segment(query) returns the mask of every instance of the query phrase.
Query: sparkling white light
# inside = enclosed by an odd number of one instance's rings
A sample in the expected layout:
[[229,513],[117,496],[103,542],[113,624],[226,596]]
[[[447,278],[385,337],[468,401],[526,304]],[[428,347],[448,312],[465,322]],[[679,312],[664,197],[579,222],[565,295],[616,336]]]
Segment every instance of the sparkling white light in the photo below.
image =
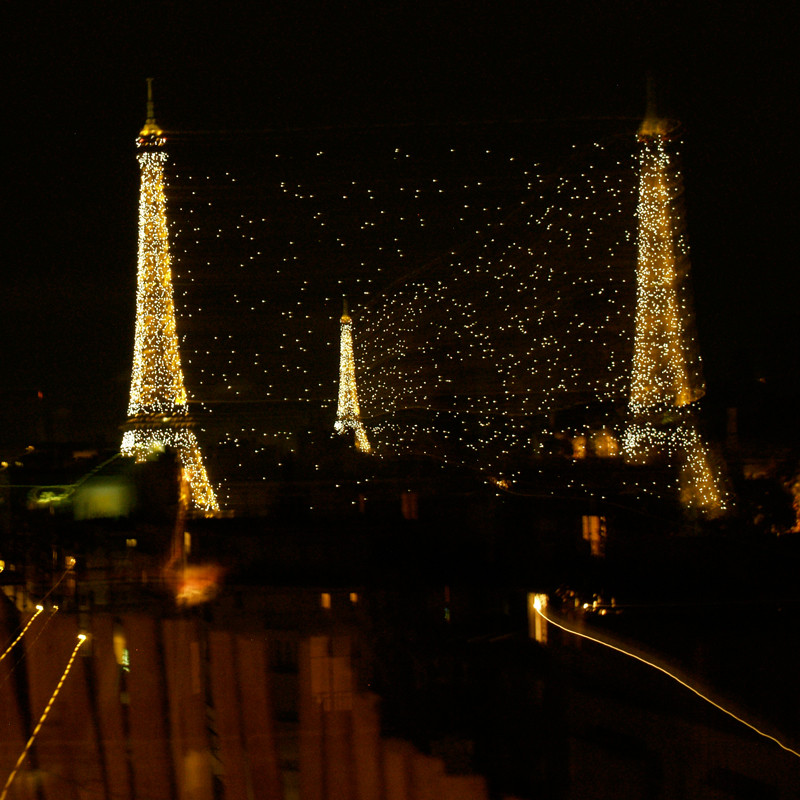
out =
[[[544,167],[532,141],[494,137],[486,148],[474,132],[451,143],[441,136],[389,145],[390,135],[376,138],[275,141],[267,159],[251,158],[234,166],[225,152],[225,173],[177,174],[170,183],[176,199],[176,289],[179,293],[185,365],[196,394],[215,414],[219,441],[251,454],[294,449],[295,435],[285,418],[337,417],[336,377],[343,337],[337,338],[329,316],[330,303],[345,292],[359,303],[358,346],[354,355],[361,420],[375,454],[422,453],[476,467],[506,484],[517,475],[509,460],[570,453],[581,436],[594,456],[615,458],[625,431],[624,410],[630,401],[636,325],[637,159],[629,133],[577,148]],[[680,287],[673,301],[653,295],[648,314],[666,316],[666,329],[674,331],[663,359],[636,385],[679,386],[682,401],[695,397],[696,360],[689,334],[690,306]],[[682,225],[672,209],[678,275],[687,265]],[[643,363],[655,346],[640,338],[637,361]],[[642,206],[642,221],[652,211]]]
[[185,408],[187,400],[183,380],[176,332],[164,190],[163,167],[168,155],[160,150],[145,150],[137,155],[141,173],[139,221],[137,292],[137,307],[133,366],[128,415],[167,413],[173,413],[179,408]]

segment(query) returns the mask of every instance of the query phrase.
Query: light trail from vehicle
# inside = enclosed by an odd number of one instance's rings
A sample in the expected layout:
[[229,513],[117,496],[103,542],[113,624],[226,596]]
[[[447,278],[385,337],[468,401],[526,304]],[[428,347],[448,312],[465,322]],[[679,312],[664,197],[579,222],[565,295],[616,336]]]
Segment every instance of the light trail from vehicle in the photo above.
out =
[[[68,574],[74,569],[75,563],[75,559],[70,559],[65,570],[53,586],[49,589],[40,602],[35,606],[36,611],[18,635],[0,656],[0,661],[4,660],[17,643],[21,640],[34,621],[44,609],[44,602],[55,590],[63,581]],[[58,605],[53,605],[51,609],[51,619],[53,613],[58,610]]]
[[56,582],[47,592],[42,598],[41,603],[43,604],[46,599],[54,592],[63,581],[74,569],[76,561],[74,557],[68,557],[67,562],[67,566],[62,574]]
[[543,612],[541,599],[537,596],[534,600],[533,607],[536,613],[548,623],[565,632],[596,643],[632,658],[664,674],[708,703],[761,736],[772,741],[784,750],[799,758],[800,752],[789,747],[773,736],[763,731],[713,700],[679,677],[665,668],[638,655],[596,637],[577,631],[557,622]]
[[[41,638],[55,614],[58,610],[59,606],[52,606],[48,617],[38,629],[33,639],[26,640],[26,653],[30,654],[37,641]],[[0,690],[8,682],[17,668],[25,657],[25,653],[18,656],[13,666],[9,667],[4,678],[0,682]]]
[[0,660],[1,662],[22,638],[35,620],[44,609],[42,605],[40,604],[36,606],[36,611],[18,635],[0,656]]
[[24,748],[6,782],[0,795],[0,800],[6,800],[8,791],[47,717],[71,669],[80,648],[87,638],[86,634],[81,633],[68,661],[59,681],[48,702],[38,722]]

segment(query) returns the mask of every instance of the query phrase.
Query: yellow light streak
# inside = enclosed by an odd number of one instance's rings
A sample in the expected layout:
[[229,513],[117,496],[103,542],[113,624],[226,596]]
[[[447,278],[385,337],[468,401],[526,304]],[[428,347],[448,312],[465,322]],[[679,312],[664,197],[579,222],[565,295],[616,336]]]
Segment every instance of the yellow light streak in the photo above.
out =
[[[37,641],[41,638],[55,614],[58,610],[58,606],[53,605],[50,609],[50,613],[48,617],[38,629],[32,641],[27,641],[26,654],[30,654]],[[16,663],[8,669],[4,679],[0,683],[0,689],[11,679],[12,675],[24,656],[20,655]]]
[[0,800],[5,800],[9,789],[14,780],[34,741],[45,721],[71,669],[80,648],[87,637],[86,634],[79,634],[77,643],[74,648],[60,679],[47,704],[39,720],[7,780],[0,796]]
[[566,632],[601,645],[634,659],[664,674],[708,703],[761,736],[772,741],[784,750],[799,758],[800,752],[789,747],[773,736],[766,733],[713,700],[703,693],[665,668],[642,657],[603,640],[575,630],[557,622],[543,612],[543,605],[538,594],[533,603],[534,611],[545,621]]
[[43,605],[36,605],[36,611],[31,618],[23,628],[19,634],[14,640],[0,656],[0,662],[4,659],[13,648],[23,637],[33,622],[43,610]]
[[[76,561],[75,557],[67,557],[67,564],[65,570],[56,582],[47,592],[42,598],[41,602],[43,603],[58,587],[63,581],[67,575],[71,573],[74,569]],[[58,606],[54,606],[53,609],[57,611]]]

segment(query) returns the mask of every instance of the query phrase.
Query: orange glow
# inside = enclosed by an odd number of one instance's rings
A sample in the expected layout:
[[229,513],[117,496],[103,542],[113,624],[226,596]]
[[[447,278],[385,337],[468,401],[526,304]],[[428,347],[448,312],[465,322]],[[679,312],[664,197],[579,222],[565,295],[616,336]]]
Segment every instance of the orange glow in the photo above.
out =
[[795,524],[789,531],[795,533],[800,533],[800,470],[788,481],[788,487],[792,497],[792,503],[795,514]]
[[178,585],[176,591],[176,600],[179,606],[189,607],[210,601],[216,596],[224,573],[223,568],[215,564],[189,565],[178,573]]
[[542,644],[547,644],[547,630],[546,619],[541,612],[543,608],[547,607],[548,598],[546,594],[540,594],[528,593],[528,602],[529,637]]
[[584,515],[582,518],[582,535],[584,540],[590,542],[591,555],[600,557],[604,555],[605,551],[606,533],[606,521],[605,517],[596,515]]
[[620,453],[620,447],[618,441],[610,431],[605,428],[593,434],[591,440],[593,450],[596,456],[603,458],[610,458],[617,457]]

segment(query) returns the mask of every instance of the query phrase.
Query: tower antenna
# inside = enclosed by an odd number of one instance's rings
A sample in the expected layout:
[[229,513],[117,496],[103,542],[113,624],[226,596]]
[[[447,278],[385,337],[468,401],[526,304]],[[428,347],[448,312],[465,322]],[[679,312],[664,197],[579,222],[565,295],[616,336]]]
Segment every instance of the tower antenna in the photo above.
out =
[[161,137],[163,132],[156,122],[155,118],[154,107],[153,94],[152,90],[153,78],[147,78],[147,92],[146,115],[146,121],[140,133],[140,137]]

